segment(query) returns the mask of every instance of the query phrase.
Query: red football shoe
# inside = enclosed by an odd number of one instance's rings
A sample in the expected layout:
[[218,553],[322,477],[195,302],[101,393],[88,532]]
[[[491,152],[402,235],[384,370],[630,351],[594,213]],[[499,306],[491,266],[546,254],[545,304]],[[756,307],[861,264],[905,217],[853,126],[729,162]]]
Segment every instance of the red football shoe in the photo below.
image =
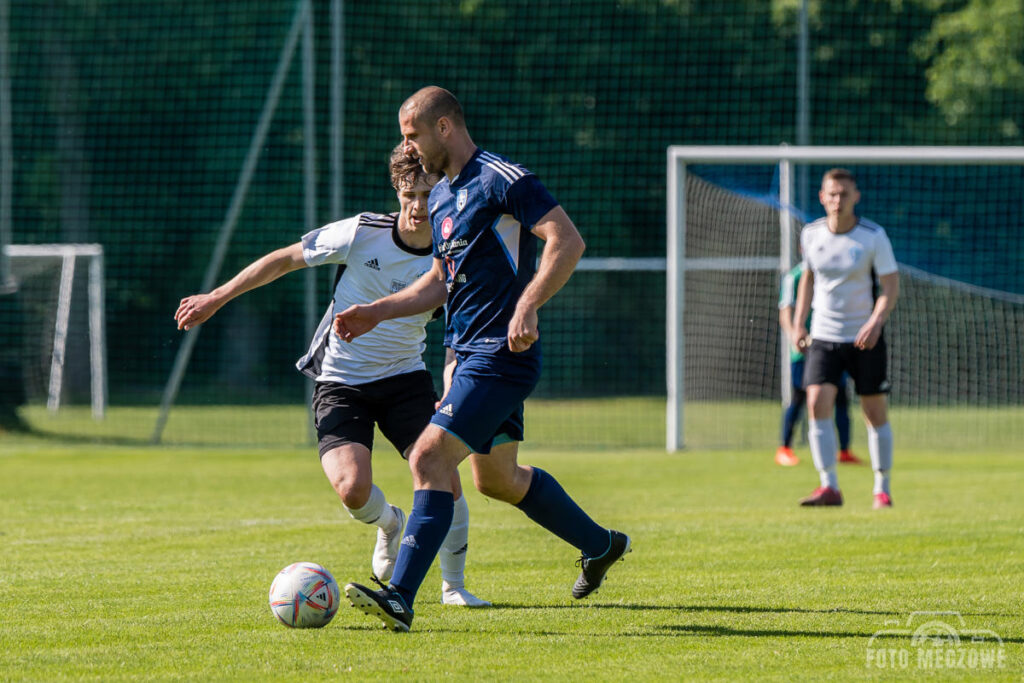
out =
[[874,494],[873,509],[877,509],[892,508],[893,503],[890,495],[884,492]]
[[844,502],[840,491],[831,487],[821,486],[814,491],[811,495],[800,500],[799,504],[802,506],[841,506]]
[[838,459],[840,463],[855,464],[859,465],[863,464],[863,460],[854,455],[848,448],[840,451]]
[[775,461],[777,465],[789,467],[797,465],[800,462],[798,457],[794,455],[791,447],[781,446],[777,450],[775,456]]

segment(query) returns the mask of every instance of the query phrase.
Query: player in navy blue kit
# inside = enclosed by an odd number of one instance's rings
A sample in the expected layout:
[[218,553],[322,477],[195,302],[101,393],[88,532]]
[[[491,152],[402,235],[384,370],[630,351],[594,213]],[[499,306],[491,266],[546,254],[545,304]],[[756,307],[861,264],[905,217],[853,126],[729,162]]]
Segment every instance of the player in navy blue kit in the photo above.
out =
[[[413,504],[391,582],[379,591],[348,583],[345,592],[354,605],[396,631],[409,631],[415,595],[445,534],[452,512],[451,478],[459,463],[469,455],[478,491],[519,507],[528,517],[581,551],[581,572],[572,590],[573,598],[584,598],[600,586],[610,566],[631,549],[629,536],[597,525],[546,471],[517,463],[518,442],[524,438],[523,403],[539,380],[541,365],[537,310],[568,281],[586,246],[571,220],[536,177],[521,166],[477,147],[468,134],[461,105],[449,91],[431,86],[414,93],[399,109],[399,122],[408,155],[418,158],[425,172],[445,174],[431,192],[429,203],[435,257],[431,271],[401,292],[369,304],[353,306],[335,316],[334,331],[348,342],[386,320],[446,305],[447,333],[457,361],[449,389],[430,423],[412,447],[409,458],[415,489]],[[538,237],[545,242],[538,266]]]

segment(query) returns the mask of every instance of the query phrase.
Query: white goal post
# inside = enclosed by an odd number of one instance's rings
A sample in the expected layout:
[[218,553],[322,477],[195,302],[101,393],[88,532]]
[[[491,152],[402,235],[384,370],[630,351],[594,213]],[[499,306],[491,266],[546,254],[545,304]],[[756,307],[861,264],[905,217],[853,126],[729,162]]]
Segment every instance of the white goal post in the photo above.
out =
[[[783,274],[793,266],[792,219],[788,207],[794,206],[792,172],[793,164],[825,164],[839,166],[847,164],[908,165],[1024,165],[1024,147],[891,146],[887,147],[853,146],[781,146],[670,146],[667,150],[666,377],[667,390],[666,449],[671,453],[684,447],[685,347],[683,324],[686,301],[685,281],[688,271],[711,270],[722,272],[776,270]],[[694,164],[778,164],[780,252],[778,257],[688,258],[686,252],[687,217],[686,212],[686,196],[687,166]],[[788,374],[788,363],[783,362],[783,372]],[[784,392],[790,383],[783,381]]]
[[78,259],[87,261],[88,284],[87,289],[91,403],[93,416],[98,419],[104,417],[107,400],[107,387],[104,297],[104,254],[102,244],[15,244],[3,246],[5,254],[10,260],[15,279],[19,270],[31,270],[30,263],[34,261],[48,265],[55,260],[60,264],[59,289],[55,306],[53,337],[47,389],[47,409],[55,413],[60,407],[71,313],[72,291]]

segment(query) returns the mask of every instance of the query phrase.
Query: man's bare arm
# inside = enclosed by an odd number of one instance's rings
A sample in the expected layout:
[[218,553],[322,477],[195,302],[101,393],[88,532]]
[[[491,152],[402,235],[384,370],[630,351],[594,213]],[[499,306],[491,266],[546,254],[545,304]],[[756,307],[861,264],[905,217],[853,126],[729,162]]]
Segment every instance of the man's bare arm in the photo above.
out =
[[791,324],[793,331],[793,343],[800,349],[806,349],[811,340],[805,322],[810,314],[814,284],[814,275],[810,268],[805,268],[799,282],[796,303]]
[[786,342],[797,349],[796,340],[796,331],[793,327],[793,316],[794,306],[785,306],[779,310],[779,323],[785,336]]
[[333,326],[335,332],[343,341],[349,341],[373,329],[376,325],[385,320],[408,316],[436,309],[444,304],[447,298],[447,289],[444,282],[443,268],[440,260],[435,258],[432,268],[408,287],[396,293],[367,304],[354,305],[335,315]]
[[585,244],[575,225],[560,206],[548,212],[533,228],[533,232],[545,242],[536,274],[521,295],[508,328],[508,344],[513,353],[527,350],[539,337],[537,314],[538,309],[563,287],[572,274],[585,249]]
[[187,330],[208,320],[227,302],[246,292],[269,283],[290,272],[306,267],[303,257],[301,243],[296,243],[266,254],[249,265],[227,282],[206,294],[197,294],[182,299],[174,316],[179,329]]
[[899,295],[899,280],[898,272],[880,276],[881,293],[877,299],[871,317],[859,331],[854,343],[856,347],[863,349],[871,349],[876,345],[880,337],[885,323],[894,308]]

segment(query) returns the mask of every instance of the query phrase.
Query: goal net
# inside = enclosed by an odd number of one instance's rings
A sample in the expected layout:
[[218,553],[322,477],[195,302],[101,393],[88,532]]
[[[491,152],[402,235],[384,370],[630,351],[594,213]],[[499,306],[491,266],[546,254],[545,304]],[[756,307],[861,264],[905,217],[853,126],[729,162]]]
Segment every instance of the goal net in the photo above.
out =
[[[885,331],[889,347],[892,412],[901,443],[950,447],[1017,443],[1024,432],[1024,278],[1013,256],[1022,242],[1020,197],[1024,187],[1024,152],[1017,148],[953,148],[675,147],[669,149],[668,364],[667,448],[764,445],[766,451],[775,447],[789,379],[788,349],[778,324],[779,277],[796,263],[799,232],[805,222],[823,214],[819,205],[797,206],[797,163],[808,180],[803,194],[815,201],[818,182],[826,169],[840,165],[853,171],[863,195],[857,212],[885,226],[900,266],[901,295]],[[854,441],[863,444],[863,429],[854,429]]]
[[103,290],[103,248],[95,244],[35,244],[31,245],[6,245],[3,250],[9,261],[14,291],[3,313],[5,374],[10,374],[8,390],[19,394],[30,405],[45,406],[48,412],[55,414],[63,403],[84,402],[91,404],[93,418],[104,417],[107,393]]

